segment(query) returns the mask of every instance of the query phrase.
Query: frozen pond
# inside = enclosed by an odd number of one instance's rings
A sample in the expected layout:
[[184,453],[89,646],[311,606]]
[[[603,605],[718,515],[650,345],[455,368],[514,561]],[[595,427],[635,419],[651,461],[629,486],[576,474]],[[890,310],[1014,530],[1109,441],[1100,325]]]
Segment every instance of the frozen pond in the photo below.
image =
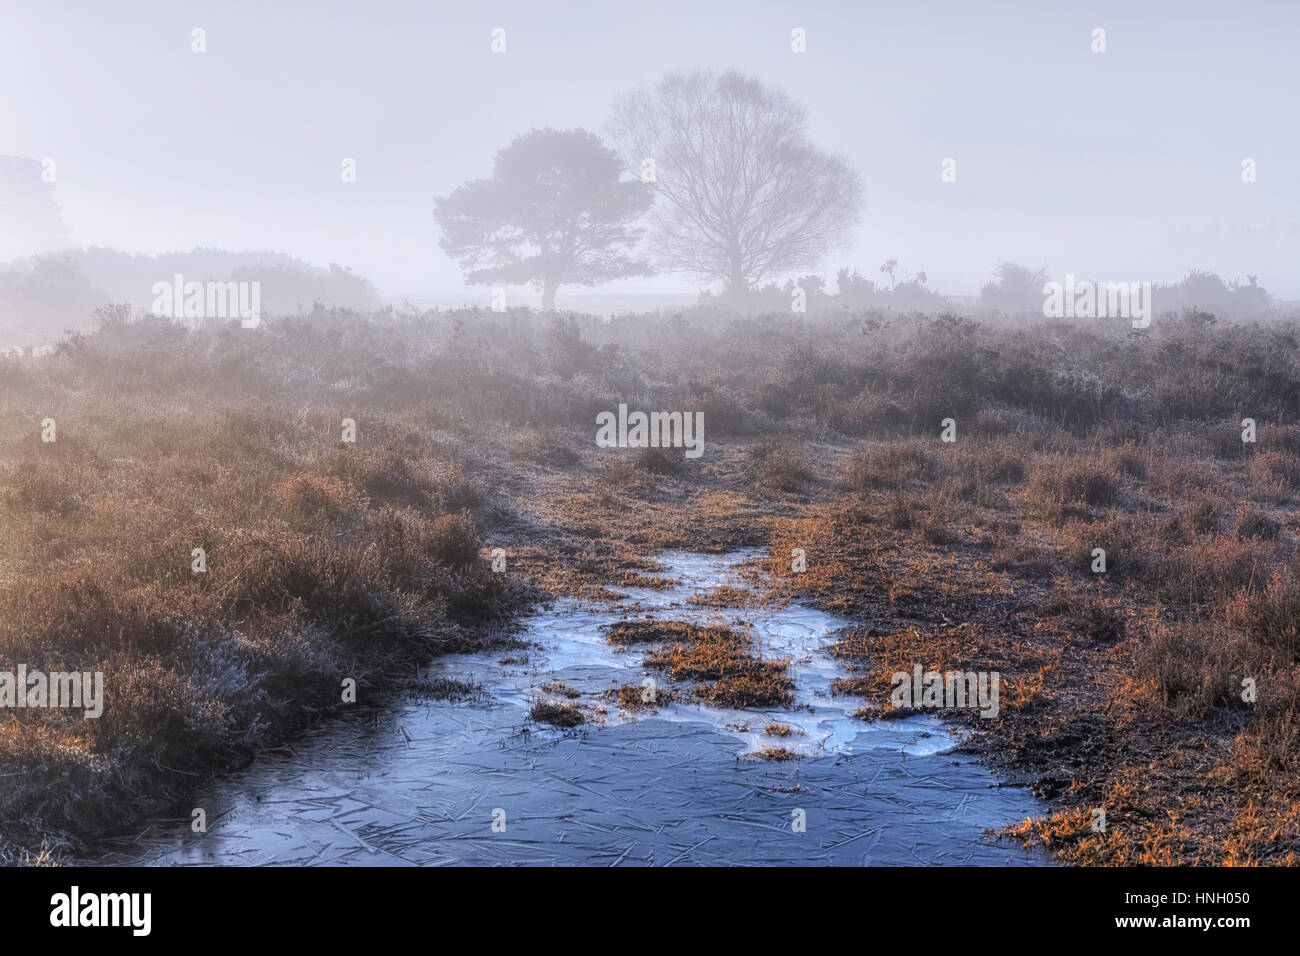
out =
[[[489,864],[581,865],[754,864],[868,865],[1043,864],[1044,856],[986,838],[985,831],[1044,811],[1025,789],[997,786],[996,778],[973,758],[953,753],[956,741],[936,719],[926,716],[867,723],[851,716],[861,700],[829,695],[830,680],[842,673],[828,651],[835,632],[850,622],[800,605],[716,610],[689,601],[719,585],[744,586],[731,569],[751,555],[708,556],[676,553],[661,556],[662,576],[676,582],[666,590],[620,588],[627,600],[599,605],[560,601],[528,620],[523,639],[535,645],[526,650],[438,658],[428,675],[481,685],[483,692],[471,700],[408,703],[331,720],[199,793],[192,805],[207,811],[208,832],[191,832],[189,807],[148,820],[135,833],[109,840],[89,862],[140,865],[388,865]],[[792,706],[733,710],[689,702],[689,688],[672,685],[685,700],[633,715],[603,693],[662,674],[641,667],[645,646],[623,650],[605,641],[605,629],[616,621],[639,617],[751,626],[765,658],[788,658],[797,693]],[[527,720],[543,685],[561,682],[588,716],[603,706],[605,718],[565,731]],[[755,759],[753,753],[771,745],[794,751],[800,758],[782,763]],[[771,722],[790,726],[791,734],[779,739],[763,733]]]

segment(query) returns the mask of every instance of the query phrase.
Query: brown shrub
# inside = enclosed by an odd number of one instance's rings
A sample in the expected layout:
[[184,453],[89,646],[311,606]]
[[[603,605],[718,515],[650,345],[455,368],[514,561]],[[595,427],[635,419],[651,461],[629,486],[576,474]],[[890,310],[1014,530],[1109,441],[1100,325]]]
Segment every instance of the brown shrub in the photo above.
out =
[[1103,470],[1136,479],[1146,479],[1150,471],[1150,454],[1148,450],[1131,442],[1127,442],[1118,447],[1106,448],[1101,455]]
[[1200,719],[1216,708],[1240,705],[1238,679],[1256,669],[1260,654],[1234,630],[1225,630],[1207,621],[1194,620],[1171,624],[1156,622],[1132,651],[1133,669],[1127,692],[1135,692],[1144,703],[1176,711],[1180,715]]
[[572,446],[567,435],[559,430],[539,431],[534,430],[523,435],[514,442],[509,455],[513,461],[553,468],[568,468],[578,463],[582,458]]
[[1225,607],[1225,615],[1228,623],[1262,646],[1280,650],[1289,660],[1300,660],[1300,579],[1292,566],[1275,571],[1264,587],[1240,591]]
[[1001,507],[1005,501],[1001,487],[1023,483],[1026,475],[1026,468],[1023,458],[1023,442],[1013,439],[983,440],[967,440],[958,443],[952,450],[948,477],[944,483],[949,492],[962,500],[984,507],[994,508]]
[[534,721],[546,723],[563,728],[571,728],[577,726],[585,721],[585,716],[577,704],[564,704],[546,700],[539,700],[533,704],[530,710],[530,716]]
[[1239,507],[1235,517],[1235,532],[1238,537],[1245,538],[1256,538],[1266,540],[1275,540],[1281,532],[1281,524],[1266,513],[1245,504]]
[[1203,537],[1181,549],[1171,550],[1157,556],[1150,567],[1149,580],[1154,590],[1162,599],[1176,603],[1196,604],[1225,600],[1239,590],[1260,583],[1267,575],[1272,558],[1272,548],[1263,542],[1238,539],[1226,536]]
[[1186,533],[1203,534],[1216,534],[1220,532],[1225,505],[1221,499],[1200,495],[1190,499],[1178,517]]
[[648,688],[638,684],[627,684],[605,692],[604,696],[617,702],[619,706],[626,710],[636,712],[656,709],[660,706],[673,702],[677,697],[671,689],[663,687],[655,687],[652,695],[648,692]]
[[335,522],[369,506],[365,495],[335,476],[298,473],[282,480],[275,488],[276,495],[282,503],[288,516],[297,523],[310,525]]
[[1147,514],[1111,514],[1101,521],[1068,520],[1058,534],[1063,546],[1062,553],[1067,564],[1076,570],[1091,576],[1095,549],[1105,550],[1107,577],[1141,579],[1157,555],[1171,548],[1182,548],[1191,538],[1179,538],[1180,527]]
[[1258,426],[1256,437],[1259,448],[1263,450],[1280,452],[1294,457],[1300,455],[1300,425],[1279,425],[1271,423],[1263,423]]
[[474,522],[466,512],[453,515],[441,515],[435,519],[430,536],[431,555],[435,560],[454,568],[462,568],[476,561],[482,545]]
[[[766,661],[752,661],[743,665],[743,671],[723,674],[714,681],[696,688],[695,695],[714,703],[733,708],[764,707],[787,705],[794,699],[794,681],[787,675],[788,662]],[[733,672],[740,665],[733,665]]]
[[1058,516],[1081,513],[1081,506],[1108,507],[1117,504],[1120,487],[1113,471],[1103,463],[1068,458],[1061,460],[1040,460],[1033,465],[1025,495],[1033,507],[1045,516]]
[[78,479],[78,475],[59,462],[30,462],[4,469],[0,474],[0,492],[9,511],[28,514],[54,511],[61,514],[69,513],[75,502],[79,505],[86,493],[87,485]]
[[139,658],[119,654],[90,669],[103,671],[106,690],[104,714],[93,724],[98,749],[125,747],[144,755],[147,760],[183,767],[205,762],[228,748],[233,739],[227,724],[230,715],[228,704],[192,674],[182,673],[156,658]]
[[788,748],[772,746],[768,746],[754,753],[752,758],[776,762],[787,762],[797,759],[797,754]]
[[[700,697],[728,707],[772,706],[792,702],[794,685],[788,674],[789,660],[765,660],[752,654],[753,636],[746,631],[720,626],[680,626],[680,622],[665,622],[673,626],[659,634],[675,634],[679,638],[665,643],[660,649],[647,653],[644,659],[646,666],[666,669],[673,680],[708,682],[696,687],[694,693]],[[611,631],[611,640],[628,644],[641,638],[648,628],[624,628],[617,625]],[[639,624],[643,622],[619,622],[623,624]]]
[[685,450],[681,449],[657,447],[647,447],[640,450],[633,459],[634,466],[641,471],[659,475],[673,476],[681,473],[686,463]]
[[1290,453],[1278,451],[1259,451],[1250,458],[1246,469],[1252,492],[1258,496],[1280,503],[1290,502],[1300,488],[1300,459]]
[[323,473],[346,481],[363,493],[376,504],[392,503],[422,508],[429,506],[428,494],[432,489],[431,483],[416,473],[407,455],[397,448],[367,449],[352,446],[327,453],[317,461],[316,468]]
[[919,439],[873,443],[869,443],[851,456],[844,465],[843,483],[847,490],[862,492],[880,489],[902,489],[910,484],[935,478],[940,474],[941,465],[923,446]]
[[727,640],[731,632],[726,628],[721,627],[711,628],[687,622],[639,619],[618,621],[606,629],[606,638],[610,643],[625,647],[640,643],[660,643],[667,640],[684,641],[720,641]]
[[1077,636],[1090,641],[1106,644],[1116,643],[1125,636],[1126,618],[1122,600],[1115,597],[1108,597],[1099,592],[1065,586],[1053,595],[1044,611],[1060,613],[1066,627]]
[[762,488],[786,492],[799,492],[813,479],[804,457],[789,439],[767,437],[753,444],[747,450],[756,483]]
[[480,481],[476,480],[462,463],[453,461],[440,464],[433,474],[430,498],[435,511],[444,512],[464,511],[478,507],[484,499]]

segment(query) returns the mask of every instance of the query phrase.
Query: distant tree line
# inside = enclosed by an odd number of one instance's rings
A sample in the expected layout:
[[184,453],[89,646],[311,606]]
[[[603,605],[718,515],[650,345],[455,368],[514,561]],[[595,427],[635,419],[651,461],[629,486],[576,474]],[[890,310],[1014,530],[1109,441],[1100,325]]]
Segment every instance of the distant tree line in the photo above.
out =
[[104,248],[72,250],[0,264],[0,347],[40,343],[69,328],[84,327],[94,309],[107,304],[130,304],[136,313],[150,309],[153,284],[181,273],[187,281],[259,281],[262,307],[270,314],[294,314],[310,312],[317,303],[360,311],[376,311],[383,305],[372,283],[337,264],[322,269],[281,253],[196,249],[188,253],[171,253],[157,256],[135,255]]

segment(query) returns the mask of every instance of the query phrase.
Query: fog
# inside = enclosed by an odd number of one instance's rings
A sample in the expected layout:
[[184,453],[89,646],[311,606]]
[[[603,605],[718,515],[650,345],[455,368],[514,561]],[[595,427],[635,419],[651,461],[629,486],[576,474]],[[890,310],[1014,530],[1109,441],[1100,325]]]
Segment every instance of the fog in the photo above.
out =
[[[56,164],[53,193],[68,231],[62,236],[28,234],[10,211],[0,221],[0,260],[64,245],[156,254],[194,249],[272,250],[324,269],[334,262],[370,280],[381,297],[487,297],[439,247],[433,200],[490,173],[495,153],[532,127],[584,128],[606,137],[614,100],[675,70],[702,67],[743,70],[806,106],[811,142],[846,159],[861,178],[866,203],[849,240],[815,270],[828,277],[844,266],[874,276],[885,259],[950,295],[976,295],[1001,260],[1102,279],[1171,282],[1196,267],[1230,278],[1252,275],[1275,296],[1300,298],[1300,276],[1287,268],[1300,254],[1300,135],[1294,120],[1298,10],[1293,4],[987,4],[947,3],[795,5],[748,0],[743,3],[381,4],[7,3],[0,17],[0,155]],[[595,292],[689,294],[700,287],[686,275],[662,273],[612,282]],[[806,31],[806,53],[791,50],[794,29]],[[955,160],[955,182],[940,180],[944,159]],[[356,182],[343,182],[344,160],[355,159]],[[1255,160],[1256,181],[1243,183],[1244,159]],[[1093,52],[1095,28],[1105,29],[1105,53]],[[496,28],[504,29],[505,52],[490,49]],[[206,52],[193,52],[195,28],[203,30]]]
[[[1248,893],[1206,892],[1173,924],[1163,887],[1147,885],[1151,867],[1296,865],[1300,846],[1300,135],[1294,118],[1300,3],[0,1],[0,866],[1075,865],[1144,868],[1142,893],[1121,902],[1170,926],[1249,927]],[[1118,895],[990,881],[961,910],[1123,927]],[[297,936],[314,922],[283,892],[252,894]],[[938,895],[905,891],[929,921]]]

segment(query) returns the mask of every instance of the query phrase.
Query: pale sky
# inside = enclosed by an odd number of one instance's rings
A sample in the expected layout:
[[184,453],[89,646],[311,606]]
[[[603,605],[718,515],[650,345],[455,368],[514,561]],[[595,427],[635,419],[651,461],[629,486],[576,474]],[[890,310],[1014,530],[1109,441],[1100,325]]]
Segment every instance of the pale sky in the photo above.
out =
[[[1274,293],[1300,299],[1300,136],[1295,97],[1300,88],[1300,4],[1284,2],[935,3],[617,2],[211,2],[59,3],[0,0],[0,154],[57,160],[57,197],[75,243],[154,253],[204,246],[282,251],[320,265],[338,261],[369,277],[388,295],[458,293],[461,271],[436,246],[433,198],[489,172],[494,153],[530,127],[586,127],[602,134],[614,96],[657,80],[665,71],[698,66],[737,67],[781,87],[810,109],[813,142],[847,156],[864,178],[868,202],[852,247],[826,259],[823,276],[846,264],[876,278],[880,262],[893,258],[943,292],[974,295],[1002,258],[1103,280],[1172,281],[1194,266],[1232,277],[1253,273]],[[686,278],[666,276],[605,287],[607,291],[691,291]],[[791,52],[791,29],[807,31],[807,53]],[[956,159],[957,183],[940,182],[941,161]],[[341,183],[340,163],[357,160],[358,182]],[[494,27],[506,29],[506,53],[489,51]],[[191,30],[205,29],[207,53],[191,52]],[[1242,159],[1257,163],[1257,182],[1241,182]],[[1092,30],[1106,30],[1106,53],[1092,53]]]

